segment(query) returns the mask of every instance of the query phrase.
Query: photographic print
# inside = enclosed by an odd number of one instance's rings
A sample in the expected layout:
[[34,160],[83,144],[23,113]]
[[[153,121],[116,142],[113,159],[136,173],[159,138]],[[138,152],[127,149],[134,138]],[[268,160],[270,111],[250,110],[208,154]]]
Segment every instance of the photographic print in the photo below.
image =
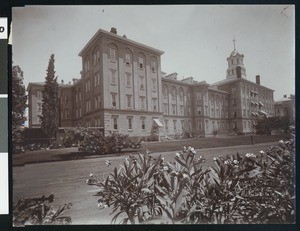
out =
[[159,224],[295,224],[295,5],[109,5],[81,6],[36,6],[12,7],[12,176],[13,226],[42,225]]

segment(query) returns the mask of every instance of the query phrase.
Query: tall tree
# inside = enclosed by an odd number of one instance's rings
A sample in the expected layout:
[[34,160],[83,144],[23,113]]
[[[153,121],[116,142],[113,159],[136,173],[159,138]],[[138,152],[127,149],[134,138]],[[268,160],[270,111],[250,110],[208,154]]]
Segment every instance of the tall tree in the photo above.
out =
[[21,127],[24,123],[26,121],[25,110],[27,107],[27,97],[25,93],[25,88],[23,84],[23,72],[19,66],[13,66],[12,69],[12,136],[13,148],[13,152],[15,152],[18,144],[21,140]]
[[50,57],[48,66],[47,70],[47,74],[45,78],[45,84],[44,86],[42,102],[43,102],[42,107],[42,113],[41,120],[42,128],[49,137],[51,143],[52,139],[55,139],[58,131],[59,125],[59,102],[57,77],[55,77],[55,68],[54,64],[55,60],[54,58],[54,54],[53,53]]

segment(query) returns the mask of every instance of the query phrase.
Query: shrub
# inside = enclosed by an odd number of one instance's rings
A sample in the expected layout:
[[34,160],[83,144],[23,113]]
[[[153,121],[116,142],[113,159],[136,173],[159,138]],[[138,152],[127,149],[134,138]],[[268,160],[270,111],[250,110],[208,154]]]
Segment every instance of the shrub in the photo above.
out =
[[83,134],[83,138],[79,145],[79,150],[82,151],[90,153],[97,153],[101,154],[114,153],[120,152],[125,149],[135,149],[140,148],[140,141],[132,140],[128,135],[124,135],[116,133],[114,133],[108,136],[104,136],[100,131],[86,130]]
[[132,156],[127,157],[123,165],[119,169],[115,168],[113,172],[106,179],[102,181],[93,176],[87,180],[87,184],[100,186],[98,205],[103,208],[112,206],[115,214],[112,220],[114,224],[117,220],[118,216],[123,213],[127,216],[120,223],[186,223],[195,224],[200,223],[217,224],[240,223],[291,223],[295,220],[294,153],[294,144],[291,140],[286,142],[280,141],[279,145],[271,147],[267,152],[261,151],[259,156],[249,153],[242,155],[237,154],[225,157],[214,158],[215,165],[205,170],[200,167],[204,161],[203,157],[196,155],[195,149],[184,147],[182,151],[175,154],[174,163],[164,162],[164,157],[154,158],[149,154],[140,154],[136,157]]
[[69,209],[72,204],[70,203],[64,205],[59,207],[58,209],[54,209],[51,205],[54,199],[54,195],[52,194],[47,197],[43,196],[39,198],[22,199],[18,201],[13,210],[13,222],[14,226],[35,225],[47,225],[51,224],[55,225],[62,224],[67,224],[71,223],[71,218],[67,216],[62,216],[65,210]]

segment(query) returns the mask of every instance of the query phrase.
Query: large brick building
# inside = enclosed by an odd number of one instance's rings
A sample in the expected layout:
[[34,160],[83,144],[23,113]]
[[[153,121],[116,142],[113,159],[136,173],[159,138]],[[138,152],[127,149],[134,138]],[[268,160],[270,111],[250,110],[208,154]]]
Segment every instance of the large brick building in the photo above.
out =
[[[273,90],[260,85],[260,76],[256,76],[256,82],[247,81],[246,69],[243,63],[244,56],[238,52],[235,48],[228,58],[228,68],[226,72],[226,79],[210,85],[204,81],[200,82],[196,81],[191,77],[179,80],[176,73],[167,75],[161,71],[161,57],[163,51],[147,46],[118,35],[116,29],[112,28],[110,32],[105,31],[100,29],[88,42],[79,54],[82,58],[82,69],[80,78],[74,79],[72,84],[59,84],[60,104],[60,127],[73,127],[79,125],[89,127],[101,127],[106,134],[117,132],[134,136],[146,136],[158,133],[162,136],[173,136],[180,135],[184,132],[191,132],[199,136],[208,136],[216,133],[250,133],[259,116],[274,116],[274,109]],[[41,113],[41,92],[43,88],[43,83],[30,83],[28,87],[29,97],[29,127],[40,126],[39,117]]]

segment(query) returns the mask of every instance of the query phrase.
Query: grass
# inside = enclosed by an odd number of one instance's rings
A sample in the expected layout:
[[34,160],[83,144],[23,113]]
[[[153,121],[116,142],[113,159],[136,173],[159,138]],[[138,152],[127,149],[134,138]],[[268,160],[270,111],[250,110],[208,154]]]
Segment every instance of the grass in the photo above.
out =
[[[251,144],[250,136],[229,136],[231,137],[202,138],[198,138],[183,140],[172,141],[154,142],[145,142],[141,145],[143,150],[148,149],[152,152],[157,152],[176,151],[181,150],[183,146],[191,146],[197,149],[220,147],[234,146],[241,145],[247,145]],[[13,154],[13,166],[19,166],[27,164],[46,162],[69,160],[91,158],[100,156],[99,154],[91,153],[92,154],[80,152],[79,153],[78,149],[73,147],[74,148],[70,148],[47,150],[40,150],[17,154]],[[260,135],[258,136],[253,136],[255,144],[262,143],[266,143],[276,141],[278,141],[285,138],[283,135]],[[105,155],[106,156],[123,155],[129,152],[131,153],[134,151],[136,152],[141,150],[126,150],[120,153]]]

